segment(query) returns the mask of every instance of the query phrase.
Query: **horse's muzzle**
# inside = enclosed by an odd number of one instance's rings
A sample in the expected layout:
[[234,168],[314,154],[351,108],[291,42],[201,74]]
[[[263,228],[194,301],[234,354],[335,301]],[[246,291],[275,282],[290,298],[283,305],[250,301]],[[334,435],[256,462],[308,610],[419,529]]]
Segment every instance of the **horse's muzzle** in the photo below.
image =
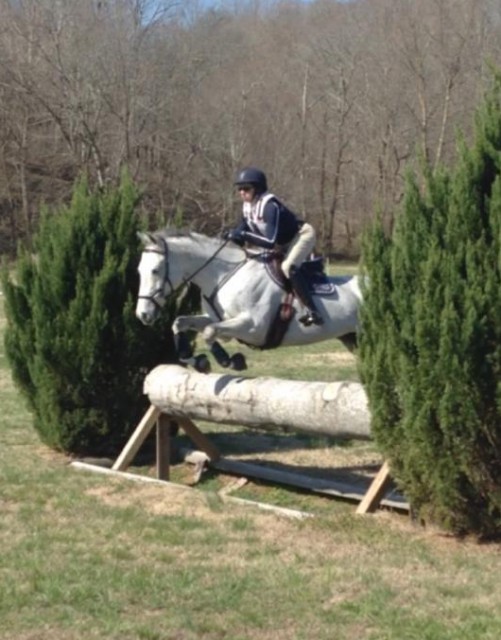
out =
[[138,311],[136,314],[137,318],[145,325],[148,326],[153,324],[155,319],[154,314],[149,313],[145,311]]

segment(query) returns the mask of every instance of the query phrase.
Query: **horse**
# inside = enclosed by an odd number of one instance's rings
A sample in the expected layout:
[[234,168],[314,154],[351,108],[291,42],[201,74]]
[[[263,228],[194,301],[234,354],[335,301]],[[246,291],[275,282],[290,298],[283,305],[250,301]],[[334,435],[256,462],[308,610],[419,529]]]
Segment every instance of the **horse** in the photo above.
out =
[[[245,358],[240,352],[230,357],[219,342],[234,339],[251,347],[262,349],[284,346],[308,344],[334,338],[340,339],[351,352],[355,348],[358,325],[358,313],[362,298],[359,276],[325,277],[327,286],[319,293],[314,294],[316,304],[325,321],[322,325],[303,326],[298,320],[300,304],[287,289],[287,283],[281,280],[270,266],[273,255],[265,251],[251,251],[236,244],[196,232],[164,229],[153,233],[139,233],[143,248],[138,269],[140,281],[136,310],[136,317],[147,326],[157,319],[168,296],[178,292],[191,283],[197,285],[201,292],[202,314],[176,317],[172,326],[180,362],[193,365],[198,371],[210,372],[210,362],[205,354],[194,356],[186,332],[191,330],[201,334],[208,348],[219,364],[240,371],[246,368]],[[271,338],[275,326],[281,326],[277,338]],[[276,320],[281,316],[287,316],[287,320]]]

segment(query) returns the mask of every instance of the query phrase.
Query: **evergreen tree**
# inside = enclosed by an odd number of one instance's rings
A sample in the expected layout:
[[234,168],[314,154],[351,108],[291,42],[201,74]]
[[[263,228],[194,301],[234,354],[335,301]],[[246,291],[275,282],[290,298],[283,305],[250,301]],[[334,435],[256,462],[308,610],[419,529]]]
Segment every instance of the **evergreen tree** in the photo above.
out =
[[364,243],[364,260],[369,280],[362,312],[360,371],[368,393],[374,435],[415,512],[425,521],[433,521],[458,534],[473,533],[483,538],[501,535],[501,324],[501,76],[496,76],[475,119],[475,142],[470,148],[460,139],[457,165],[451,170],[423,171],[422,189],[413,174],[408,176],[404,203],[394,231],[389,238],[378,222],[368,231]]
[[52,447],[72,453],[113,454],[123,445],[147,407],[147,400],[142,393],[143,377],[154,365],[175,360],[170,324],[175,309],[174,302],[154,327],[144,327],[135,317],[135,304],[138,288],[137,268],[140,252],[137,235],[140,225],[137,209],[139,193],[129,178],[124,175],[119,188],[90,193],[85,180],[76,185],[71,205],[56,213],[45,211],[35,240],[34,253],[20,252],[13,278],[5,268],[2,277],[8,325],[5,336],[6,350],[15,381],[27,399],[34,416],[34,424],[43,441]]

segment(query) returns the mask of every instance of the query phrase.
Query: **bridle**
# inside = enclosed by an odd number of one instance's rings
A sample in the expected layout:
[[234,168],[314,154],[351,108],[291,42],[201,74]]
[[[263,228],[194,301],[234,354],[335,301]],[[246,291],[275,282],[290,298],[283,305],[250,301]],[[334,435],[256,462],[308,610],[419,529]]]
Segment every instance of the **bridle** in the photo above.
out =
[[[191,275],[184,279],[178,287],[174,288],[169,276],[168,245],[164,238],[159,238],[162,244],[162,248],[147,247],[143,249],[143,253],[156,253],[164,256],[164,275],[160,286],[148,295],[138,295],[138,300],[143,299],[152,302],[155,307],[162,309],[167,299],[168,298],[177,294],[178,292],[192,281],[194,277],[210,264],[227,244],[228,240],[223,241],[216,251],[197,269]],[[166,297],[164,293],[166,284],[170,286],[170,292]]]
[[166,283],[170,286],[172,292],[173,287],[169,276],[168,259],[167,261],[168,252],[167,244],[162,237],[161,240],[163,247],[161,248],[147,247],[143,249],[143,253],[154,253],[162,255],[164,258],[164,272],[162,281],[160,286],[155,289],[150,295],[138,295],[138,300],[142,299],[150,301],[153,305],[159,309],[162,309],[166,300],[164,293]]

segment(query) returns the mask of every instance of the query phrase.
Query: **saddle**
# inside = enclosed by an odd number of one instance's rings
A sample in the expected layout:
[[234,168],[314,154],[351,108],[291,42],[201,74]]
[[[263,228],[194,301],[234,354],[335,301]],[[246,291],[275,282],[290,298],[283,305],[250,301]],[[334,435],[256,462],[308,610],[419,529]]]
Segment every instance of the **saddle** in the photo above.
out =
[[[271,251],[257,254],[252,258],[264,264],[267,272],[273,281],[279,285],[284,291],[284,296],[275,317],[270,325],[265,342],[260,348],[261,350],[277,348],[281,343],[289,325],[295,314],[293,303],[295,295],[289,280],[285,276],[281,268],[281,264],[284,257],[281,253]],[[308,284],[310,290],[313,294],[325,296],[334,295],[336,287],[329,279],[324,270],[324,262],[322,256],[305,261],[300,268]]]
[[[300,269],[308,285],[311,292],[316,295],[323,295],[325,296],[334,295],[336,288],[334,284],[330,281],[325,271],[324,261],[321,256],[301,263]],[[280,253],[271,251],[261,253],[255,256],[256,260],[264,264],[267,272],[274,282],[287,292],[292,292],[292,288],[289,281],[282,272],[281,266],[284,256]]]

